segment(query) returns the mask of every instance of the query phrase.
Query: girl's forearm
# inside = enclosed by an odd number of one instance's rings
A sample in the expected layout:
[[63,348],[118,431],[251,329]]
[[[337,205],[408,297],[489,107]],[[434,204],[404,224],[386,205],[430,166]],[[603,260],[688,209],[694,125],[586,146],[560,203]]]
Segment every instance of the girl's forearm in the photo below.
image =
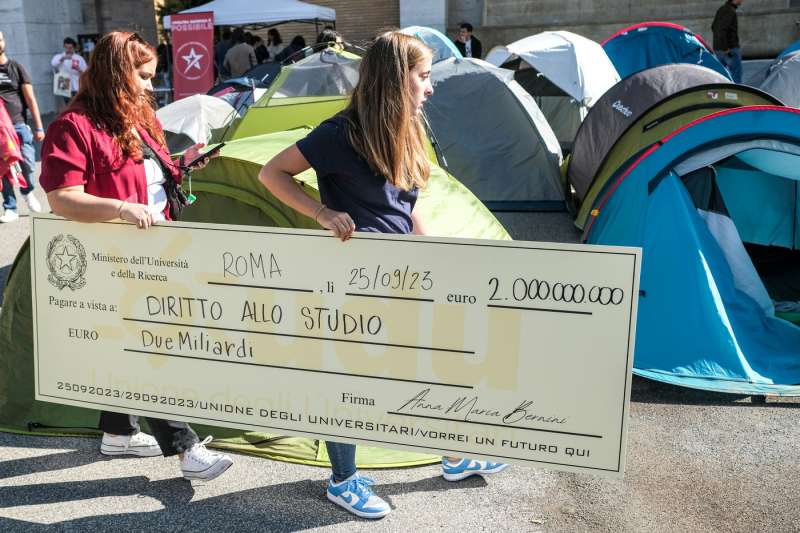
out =
[[56,190],[48,193],[48,201],[54,213],[67,219],[82,222],[102,222],[120,218],[120,212],[124,203],[122,200],[102,198],[80,191],[64,191]]
[[413,234],[418,235],[424,236],[429,234],[424,219],[418,210],[415,209],[411,215],[413,226]]
[[259,174],[259,178],[262,183],[276,198],[296,211],[310,218],[316,218],[323,204],[305,194],[289,173],[265,166]]

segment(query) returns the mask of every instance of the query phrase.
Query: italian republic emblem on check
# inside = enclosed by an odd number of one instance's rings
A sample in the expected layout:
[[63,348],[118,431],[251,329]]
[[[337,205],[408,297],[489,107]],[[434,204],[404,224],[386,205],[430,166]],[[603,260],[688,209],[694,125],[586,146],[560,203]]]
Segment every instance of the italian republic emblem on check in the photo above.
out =
[[87,266],[85,249],[78,239],[71,235],[59,234],[51,239],[47,248],[46,260],[50,274],[47,280],[57,288],[61,290],[68,287],[74,291],[83,287],[86,283],[85,274]]

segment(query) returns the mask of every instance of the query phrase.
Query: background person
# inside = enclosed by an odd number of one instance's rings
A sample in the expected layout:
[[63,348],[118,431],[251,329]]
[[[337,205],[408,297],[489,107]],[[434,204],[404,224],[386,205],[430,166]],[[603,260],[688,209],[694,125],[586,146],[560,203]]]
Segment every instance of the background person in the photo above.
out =
[[275,61],[280,63],[284,61],[299,51],[304,49],[306,45],[305,39],[301,36],[297,34],[292,40],[289,45],[285,47],[282,51],[275,56]]
[[217,76],[221,79],[226,79],[228,74],[224,69],[223,64],[227,51],[232,47],[232,40],[231,42],[232,33],[229,28],[225,28],[222,32],[220,40],[215,44],[214,53],[214,59]]
[[274,59],[284,48],[282,39],[278,29],[274,28],[270,28],[267,33],[267,40],[266,47],[269,54],[270,60],[274,60]]
[[[399,234],[425,234],[424,222],[415,207],[419,189],[426,185],[430,172],[425,145],[425,134],[421,118],[423,104],[433,92],[430,77],[433,51],[418,39],[395,31],[379,35],[361,60],[358,83],[348,106],[344,111],[321,124],[306,137],[277,155],[262,168],[259,178],[272,194],[294,210],[315,220],[344,242],[356,231]],[[360,517],[381,518],[390,512],[390,506],[371,490],[372,480],[358,476],[355,460],[356,445],[325,441],[333,470],[326,493],[329,500]],[[443,462],[443,475],[452,480],[503,470],[504,464],[453,458]],[[321,203],[306,195],[292,177],[311,167],[317,173]]]
[[256,56],[256,59],[259,64],[265,63],[269,60],[270,56],[268,51],[261,36],[257,35],[254,35],[253,42],[254,51]]
[[161,75],[166,82],[166,85],[170,85],[173,50],[170,33],[165,32],[163,39],[156,48],[158,57],[157,70],[157,74]]
[[482,58],[482,42],[473,36],[473,26],[469,23],[464,22],[460,26],[458,37],[454,41],[455,45],[464,57],[478,58]]
[[337,31],[331,28],[325,28],[318,36],[316,42],[318,44],[327,43],[331,43],[336,49],[340,51],[344,49],[344,42],[341,34]]
[[62,97],[64,104],[68,104],[71,99],[77,93],[79,86],[79,76],[86,70],[87,66],[86,62],[82,56],[77,52],[77,42],[69,36],[63,40],[63,52],[54,55],[51,61],[51,65],[55,72],[59,72],[70,77],[70,89],[71,95]]
[[720,61],[729,71],[735,83],[741,83],[742,77],[742,57],[738,31],[738,21],[737,10],[744,0],[729,0],[719,8],[712,23],[713,43],[715,54]]
[[224,70],[228,72],[230,78],[238,78],[257,64],[255,52],[252,46],[246,42],[246,33],[240,28],[236,28],[233,33],[231,38],[233,45],[227,52],[223,64]]
[[[41,182],[54,213],[71,220],[88,223],[122,219],[144,229],[173,216],[168,188],[182,177],[166,151],[163,131],[154,113],[151,79],[155,74],[157,59],[155,50],[135,33],[112,32],[99,39],[78,93],[69,106],[50,126],[42,151],[42,167]],[[209,451],[205,446],[211,437],[201,442],[187,423],[148,418],[148,424],[156,437],[140,432],[137,416],[103,411],[100,416],[99,428],[104,432],[100,452],[106,455],[166,456],[179,455],[183,478],[207,480],[217,477],[233,463],[229,456]],[[198,144],[186,151],[186,159],[193,160],[199,156]]]
[[[12,121],[17,135],[23,159],[20,163],[22,174],[28,185],[20,191],[31,212],[42,212],[41,205],[33,192],[35,185],[35,154],[34,141],[43,141],[44,131],[30,76],[24,66],[7,57],[4,35],[0,30],[0,97],[5,105]],[[19,218],[17,211],[17,200],[13,185],[7,176],[2,176],[2,191],[4,212],[0,218],[0,223],[11,223]],[[27,110],[30,110],[34,125],[33,131],[27,123]]]
[[96,43],[94,38],[86,38],[83,42],[80,48],[79,52],[84,56],[88,58],[95,47]]

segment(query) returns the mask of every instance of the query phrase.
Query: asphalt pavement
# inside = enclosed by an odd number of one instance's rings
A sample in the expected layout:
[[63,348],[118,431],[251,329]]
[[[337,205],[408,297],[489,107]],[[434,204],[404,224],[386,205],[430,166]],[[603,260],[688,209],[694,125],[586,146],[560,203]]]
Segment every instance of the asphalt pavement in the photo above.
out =
[[[376,480],[375,491],[391,503],[394,512],[376,523],[354,517],[325,500],[326,469],[277,462],[235,454],[235,465],[222,476],[206,484],[181,480],[175,458],[104,458],[99,452],[98,438],[35,437],[0,432],[0,532],[79,531],[267,531],[393,531],[671,532],[676,531],[729,532],[800,532],[800,399],[769,399],[763,404],[746,397],[692,390],[634,378],[629,425],[628,463],[624,479],[616,480],[581,474],[565,474],[516,465],[497,475],[449,484],[441,478],[439,466],[365,472]],[[497,215],[516,239],[575,242],[578,236],[565,213]],[[29,219],[22,204],[20,221],[0,226],[0,288],[4,283],[9,266],[29,231]]]

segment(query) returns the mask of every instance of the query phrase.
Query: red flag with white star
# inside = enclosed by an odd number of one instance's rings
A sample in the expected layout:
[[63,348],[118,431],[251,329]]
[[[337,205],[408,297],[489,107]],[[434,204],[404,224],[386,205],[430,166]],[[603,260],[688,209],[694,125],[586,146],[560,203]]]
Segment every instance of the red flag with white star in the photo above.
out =
[[200,93],[204,94],[213,86],[214,78],[213,12],[201,12],[203,13],[177,14],[171,16],[171,23],[173,54],[173,74],[174,96],[175,100]]

